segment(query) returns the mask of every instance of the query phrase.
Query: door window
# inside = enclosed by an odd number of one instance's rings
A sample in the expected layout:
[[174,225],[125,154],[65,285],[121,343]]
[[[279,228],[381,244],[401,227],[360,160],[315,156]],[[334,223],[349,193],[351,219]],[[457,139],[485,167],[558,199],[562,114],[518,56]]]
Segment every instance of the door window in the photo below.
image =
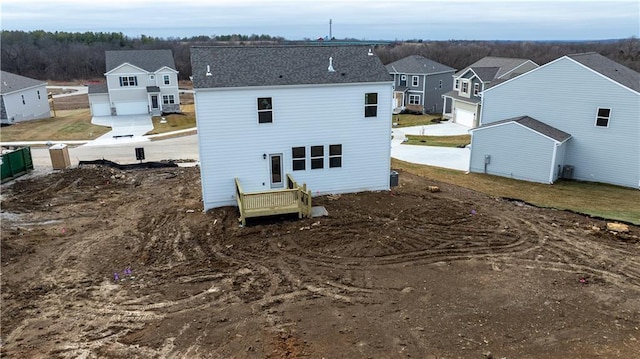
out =
[[279,188],[283,187],[282,164],[282,154],[270,154],[270,168],[271,188]]

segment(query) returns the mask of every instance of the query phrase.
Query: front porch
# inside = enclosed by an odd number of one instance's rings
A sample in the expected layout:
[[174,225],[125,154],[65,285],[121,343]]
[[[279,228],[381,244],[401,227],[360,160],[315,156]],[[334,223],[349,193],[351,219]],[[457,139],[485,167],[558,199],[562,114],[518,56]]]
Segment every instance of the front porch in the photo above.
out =
[[311,217],[311,191],[307,189],[306,184],[299,186],[289,173],[287,174],[286,189],[248,193],[243,192],[239,179],[235,177],[236,191],[236,197],[242,225],[246,225],[246,218],[269,216],[283,214],[292,214],[297,213],[299,218],[307,217]]

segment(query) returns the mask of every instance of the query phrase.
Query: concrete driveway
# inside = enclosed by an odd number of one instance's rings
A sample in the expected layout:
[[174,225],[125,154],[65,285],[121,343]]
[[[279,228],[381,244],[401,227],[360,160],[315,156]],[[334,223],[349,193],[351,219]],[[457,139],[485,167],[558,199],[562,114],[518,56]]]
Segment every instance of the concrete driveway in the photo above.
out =
[[408,145],[403,144],[406,134],[415,135],[446,136],[462,135],[468,134],[469,128],[455,123],[450,123],[449,122],[431,125],[395,128],[392,131],[393,137],[391,147],[391,157],[400,160],[412,163],[446,168],[468,172],[470,157],[470,148],[455,148],[428,146]]
[[107,126],[113,129],[104,135],[88,143],[87,146],[102,146],[115,144],[141,142],[150,141],[144,135],[153,129],[152,117],[148,115],[123,115],[119,116],[101,116],[92,118],[92,123],[96,125]]

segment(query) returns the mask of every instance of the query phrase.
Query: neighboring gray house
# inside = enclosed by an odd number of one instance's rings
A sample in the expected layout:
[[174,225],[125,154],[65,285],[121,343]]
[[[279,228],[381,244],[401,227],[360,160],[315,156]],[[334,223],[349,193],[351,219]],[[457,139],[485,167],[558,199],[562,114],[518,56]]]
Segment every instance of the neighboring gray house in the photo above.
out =
[[290,174],[300,183],[306,183],[314,196],[318,195],[390,189],[390,143],[392,82],[383,64],[368,46],[314,46],[291,46],[191,47],[191,57],[203,193],[204,210],[237,204],[234,178],[238,178],[246,192],[278,190],[286,186],[286,175]]
[[440,113],[443,111],[442,95],[452,90],[451,76],[455,73],[455,69],[418,55],[412,55],[386,65],[388,72],[393,76],[394,86],[393,104],[394,108],[394,112],[400,112],[401,110],[408,109],[425,113]]
[[453,80],[453,90],[443,95],[444,105],[443,117],[452,119],[452,122],[458,123],[473,128],[477,127],[480,122],[481,106],[481,96],[484,91],[491,87],[538,67],[533,61],[525,59],[496,57],[484,57],[476,62],[455,74]]
[[138,115],[142,114],[159,115],[163,113],[173,113],[180,112],[180,102],[178,88],[178,79],[173,56],[171,50],[125,50],[121,51],[105,51],[106,72],[106,83],[89,85],[89,99],[92,116]]
[[488,89],[483,93],[481,126],[471,131],[472,135],[470,172],[480,172],[550,184],[560,177],[607,183],[636,188],[640,187],[640,74],[597,53],[586,53],[564,56],[527,73]]
[[10,124],[25,121],[50,117],[50,109],[46,87],[46,83],[41,81],[3,71],[0,71],[0,123],[5,124]]

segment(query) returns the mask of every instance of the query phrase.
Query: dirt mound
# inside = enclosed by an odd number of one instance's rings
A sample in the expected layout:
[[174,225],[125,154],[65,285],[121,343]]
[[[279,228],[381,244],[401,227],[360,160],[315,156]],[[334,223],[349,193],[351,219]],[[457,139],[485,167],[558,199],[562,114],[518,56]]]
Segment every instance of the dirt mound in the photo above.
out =
[[[472,191],[401,172],[400,185],[391,191],[317,197],[313,204],[325,206],[330,216],[300,220],[288,216],[249,220],[247,227],[239,226],[237,209],[232,207],[203,212],[198,168],[172,168],[129,170],[89,166],[38,177],[24,178],[2,186],[2,355],[7,357],[274,358],[446,357],[479,358],[490,351],[495,358],[640,357],[640,228],[631,225],[626,233],[608,232],[605,221],[486,196]],[[439,186],[440,192],[429,192],[429,186]]]

